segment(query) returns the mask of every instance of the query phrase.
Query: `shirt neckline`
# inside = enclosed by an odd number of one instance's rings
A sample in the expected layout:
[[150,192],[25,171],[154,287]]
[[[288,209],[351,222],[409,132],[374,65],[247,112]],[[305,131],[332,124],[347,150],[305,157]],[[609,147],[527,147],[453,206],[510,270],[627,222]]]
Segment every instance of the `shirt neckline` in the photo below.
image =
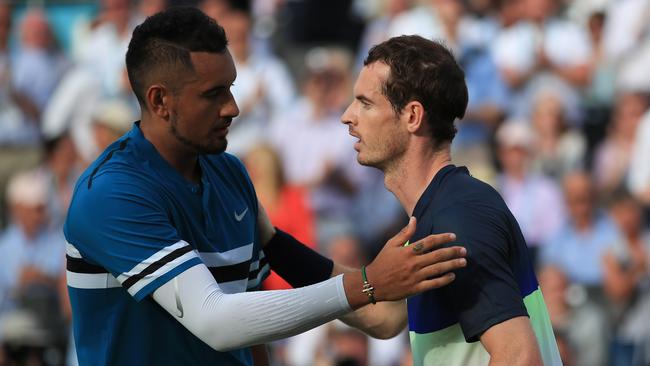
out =
[[435,175],[427,187],[418,200],[414,209],[412,215],[416,217],[421,217],[431,202],[433,202],[437,192],[443,181],[444,177],[457,168],[454,164],[448,164],[440,169]]
[[158,169],[162,170],[164,175],[167,177],[172,177],[177,183],[186,187],[191,192],[196,194],[202,192],[202,186],[205,182],[205,177],[203,159],[203,155],[198,155],[198,160],[202,171],[200,183],[194,183],[187,180],[172,166],[160,154],[152,143],[145,138],[140,127],[141,121],[136,121],[132,129],[129,134],[138,150],[143,153],[143,158],[148,161]]

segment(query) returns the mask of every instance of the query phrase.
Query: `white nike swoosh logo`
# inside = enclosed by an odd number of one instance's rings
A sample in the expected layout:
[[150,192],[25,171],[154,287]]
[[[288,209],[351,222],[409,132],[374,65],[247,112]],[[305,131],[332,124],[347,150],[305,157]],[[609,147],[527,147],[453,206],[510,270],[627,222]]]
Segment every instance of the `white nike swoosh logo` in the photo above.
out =
[[246,213],[247,213],[248,209],[248,206],[241,214],[237,214],[237,213],[235,210],[234,214],[236,221],[240,222],[243,218]]

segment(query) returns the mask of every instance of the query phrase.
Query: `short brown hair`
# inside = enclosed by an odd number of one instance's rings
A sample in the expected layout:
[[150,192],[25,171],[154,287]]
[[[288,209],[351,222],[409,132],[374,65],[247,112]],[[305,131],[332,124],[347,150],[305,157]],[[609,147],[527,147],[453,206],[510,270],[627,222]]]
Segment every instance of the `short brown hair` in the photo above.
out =
[[376,62],[382,62],[390,67],[390,74],[383,87],[383,94],[387,97],[396,113],[400,113],[407,103],[414,100],[418,101],[423,105],[425,112],[425,118],[431,130],[434,145],[438,146],[443,143],[452,141],[457,131],[454,125],[455,119],[464,117],[468,101],[468,95],[464,72],[456,62],[451,52],[440,43],[416,35],[395,37],[373,47],[364,61],[364,66]]

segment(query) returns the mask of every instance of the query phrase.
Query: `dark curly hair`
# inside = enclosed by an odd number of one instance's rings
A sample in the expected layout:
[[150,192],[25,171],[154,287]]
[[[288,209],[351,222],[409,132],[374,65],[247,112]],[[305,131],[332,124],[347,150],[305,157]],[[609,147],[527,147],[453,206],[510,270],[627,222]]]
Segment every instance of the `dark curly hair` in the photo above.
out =
[[429,125],[434,144],[437,148],[444,143],[452,141],[457,131],[454,125],[455,118],[463,119],[468,101],[468,94],[464,72],[457,63],[449,50],[443,44],[414,35],[394,37],[373,47],[364,61],[364,66],[376,62],[382,62],[390,67],[390,74],[383,86],[383,93],[390,102],[395,113],[400,113],[409,101],[419,101],[424,107],[426,120]]
[[126,56],[127,73],[133,90],[141,105],[145,105],[144,94],[148,85],[155,75],[167,80],[171,84],[175,78],[173,68],[180,66],[190,70],[194,70],[190,56],[190,52],[201,52],[222,53],[226,51],[227,39],[223,28],[212,19],[196,8],[188,7],[173,7],[149,17],[134,29]]

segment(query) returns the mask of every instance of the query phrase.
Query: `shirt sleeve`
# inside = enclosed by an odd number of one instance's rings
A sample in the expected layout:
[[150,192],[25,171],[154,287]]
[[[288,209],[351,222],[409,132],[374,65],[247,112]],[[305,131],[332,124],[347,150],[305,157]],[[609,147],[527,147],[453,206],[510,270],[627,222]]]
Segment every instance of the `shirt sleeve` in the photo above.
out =
[[508,230],[503,218],[487,216],[481,211],[475,209],[464,209],[452,208],[441,215],[442,219],[435,222],[435,232],[455,232],[458,240],[451,244],[464,246],[467,250],[467,266],[460,270],[455,271],[456,279],[449,285],[440,289],[449,309],[455,309],[458,320],[467,342],[474,342],[479,340],[480,335],[493,326],[509,319],[520,316],[528,316],[522,299],[517,281],[508,261],[510,255]]
[[[111,173],[94,177],[90,188],[85,180],[79,184],[70,207],[65,227],[66,240],[77,249],[81,257],[72,260],[88,262],[89,273],[96,273],[98,265],[108,272],[138,301],[150,294],[157,288],[185,270],[201,262],[196,252],[187,242],[181,239],[170,218],[161,195],[150,183],[129,174]],[[84,268],[83,264],[77,268]]]

